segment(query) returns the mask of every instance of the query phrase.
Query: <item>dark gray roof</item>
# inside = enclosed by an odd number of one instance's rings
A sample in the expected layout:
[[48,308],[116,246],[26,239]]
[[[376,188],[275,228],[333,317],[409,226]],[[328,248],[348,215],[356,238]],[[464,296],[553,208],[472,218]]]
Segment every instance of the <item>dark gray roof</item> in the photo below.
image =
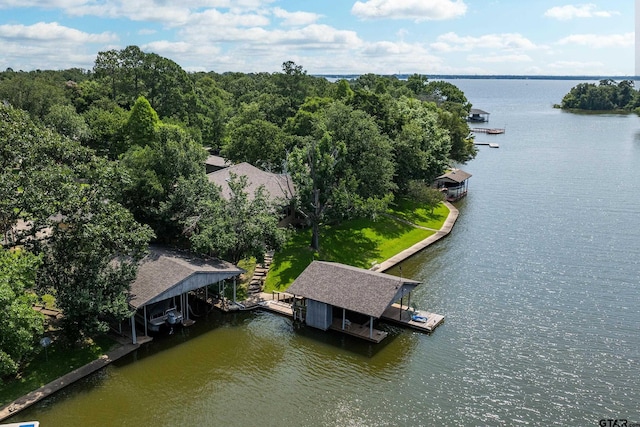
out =
[[470,110],[470,114],[487,115],[491,114],[490,113],[480,109],[471,108]]
[[459,183],[463,182],[472,176],[472,175],[460,169],[453,169],[442,175],[436,178],[437,181],[449,181]]
[[292,199],[295,194],[293,182],[290,176],[286,174],[277,174],[264,171],[248,163],[244,162],[208,174],[208,179],[222,188],[222,196],[229,200],[231,193],[228,183],[231,173],[240,176],[246,176],[248,184],[246,191],[251,199],[256,189],[261,185],[263,185],[269,197],[274,201],[278,199],[287,201]]
[[286,291],[289,293],[374,317],[379,319],[387,307],[404,296],[408,295],[420,282],[391,275],[337,263],[320,261],[313,261],[293,283]]
[[222,280],[231,278],[244,272],[244,270],[228,262],[212,258],[195,256],[189,253],[155,246],[150,248],[150,253],[140,262],[136,278],[131,287],[130,299],[129,303],[133,308],[137,308],[191,291]]
[[226,162],[228,161],[222,157],[213,155],[209,155],[206,160],[205,163],[207,165],[223,168],[231,165],[229,164],[231,163]]

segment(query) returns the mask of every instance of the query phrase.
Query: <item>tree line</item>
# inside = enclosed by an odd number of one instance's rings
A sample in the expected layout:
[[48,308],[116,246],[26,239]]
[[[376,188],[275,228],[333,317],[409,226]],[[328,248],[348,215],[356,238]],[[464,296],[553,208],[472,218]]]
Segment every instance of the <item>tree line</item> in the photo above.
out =
[[287,240],[289,230],[278,227],[280,209],[261,188],[249,196],[245,177],[231,177],[231,198],[223,198],[220,188],[208,181],[203,163],[209,153],[219,154],[233,162],[247,162],[266,171],[290,174],[298,190],[294,205],[304,226],[314,230],[310,245],[318,251],[322,227],[350,218],[380,215],[395,198],[423,195],[433,180],[453,163],[465,163],[477,154],[466,121],[471,105],[457,86],[415,74],[406,80],[371,74],[334,82],[310,75],[300,66],[288,60],[277,73],[243,73],[187,72],[172,60],[132,47],[98,53],[93,70],[40,70],[29,72],[6,70],[0,74],[0,220],[4,243],[0,256],[0,309],[14,313],[10,321],[0,318],[0,377],[12,376],[30,356],[42,331],[42,319],[32,310],[24,309],[44,295],[52,295],[64,313],[63,326],[70,343],[107,329],[107,323],[130,315],[126,296],[150,241],[167,244],[235,262],[250,256],[260,259],[267,249],[277,249]]
[[605,111],[625,111],[629,112],[633,111],[640,115],[640,92],[634,88],[634,82],[630,80],[623,80],[618,83],[610,79],[603,79],[598,84],[592,83],[581,83],[572,88],[563,98],[559,108],[570,110]]

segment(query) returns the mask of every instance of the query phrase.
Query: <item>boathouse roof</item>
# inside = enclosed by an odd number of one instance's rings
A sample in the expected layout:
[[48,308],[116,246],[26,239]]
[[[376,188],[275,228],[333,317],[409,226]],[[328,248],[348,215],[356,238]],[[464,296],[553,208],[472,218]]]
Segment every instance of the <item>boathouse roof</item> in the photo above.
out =
[[231,190],[228,183],[232,174],[247,177],[247,186],[246,191],[251,199],[254,193],[260,185],[264,186],[268,196],[273,200],[279,199],[287,201],[292,199],[295,194],[295,191],[292,179],[288,174],[278,174],[264,171],[248,163],[244,162],[207,174],[208,180],[222,188],[222,196],[228,199],[231,197]]
[[472,108],[470,110],[470,114],[473,115],[489,115],[490,113],[480,109]]
[[330,305],[377,318],[382,316],[386,308],[402,297],[408,295],[420,282],[387,274],[359,268],[338,263],[321,261],[313,261],[293,283],[287,290],[288,293],[325,303]]
[[460,169],[453,169],[436,178],[436,182],[447,181],[458,183],[461,183],[470,178],[472,175]]
[[241,274],[244,270],[228,262],[208,257],[202,257],[183,251],[174,250],[162,247],[152,246],[148,255],[140,261],[136,278],[131,287],[129,303],[134,309],[179,295]]

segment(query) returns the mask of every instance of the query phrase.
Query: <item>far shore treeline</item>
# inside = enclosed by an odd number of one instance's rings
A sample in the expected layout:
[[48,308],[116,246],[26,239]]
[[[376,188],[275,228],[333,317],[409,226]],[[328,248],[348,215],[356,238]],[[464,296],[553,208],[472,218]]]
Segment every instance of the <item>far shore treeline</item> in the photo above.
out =
[[231,196],[226,198],[206,177],[205,160],[209,154],[218,154],[236,163],[247,162],[269,172],[290,174],[298,192],[294,204],[301,226],[313,229],[311,247],[318,251],[322,228],[352,218],[375,218],[402,197],[431,199],[430,183],[453,164],[465,163],[477,154],[466,120],[472,105],[455,85],[416,74],[405,79],[371,74],[335,81],[308,75],[302,66],[288,60],[277,73],[187,72],[172,60],[133,46],[99,53],[92,69],[17,71],[9,69],[0,73],[0,224],[3,233],[0,266],[0,380],[13,379],[39,349],[44,327],[43,316],[30,308],[34,303],[54,305],[64,313],[61,326],[67,344],[76,344],[107,330],[107,323],[129,317],[128,290],[151,241],[235,262],[252,257],[259,260],[268,249],[279,249],[295,230],[278,227],[282,208],[261,190],[248,196],[244,177],[231,177]]
[[640,115],[640,92],[634,88],[634,82],[631,80],[623,80],[617,83],[611,79],[601,79],[598,84],[594,83],[581,83],[572,88],[563,98],[561,104],[556,106],[566,110],[603,111],[635,112]]

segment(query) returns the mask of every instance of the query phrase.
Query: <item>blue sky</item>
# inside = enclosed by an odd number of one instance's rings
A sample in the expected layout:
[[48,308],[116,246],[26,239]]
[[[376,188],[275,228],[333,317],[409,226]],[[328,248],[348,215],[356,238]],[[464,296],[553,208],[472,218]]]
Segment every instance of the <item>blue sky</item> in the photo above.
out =
[[97,52],[133,45],[172,59],[189,71],[213,71],[270,72],[279,71],[283,62],[292,60],[312,74],[407,73],[436,74],[588,75],[635,75],[634,0],[615,0],[578,2],[546,0],[179,0],[0,0],[0,70],[11,68],[15,70],[82,68],[92,69]]

